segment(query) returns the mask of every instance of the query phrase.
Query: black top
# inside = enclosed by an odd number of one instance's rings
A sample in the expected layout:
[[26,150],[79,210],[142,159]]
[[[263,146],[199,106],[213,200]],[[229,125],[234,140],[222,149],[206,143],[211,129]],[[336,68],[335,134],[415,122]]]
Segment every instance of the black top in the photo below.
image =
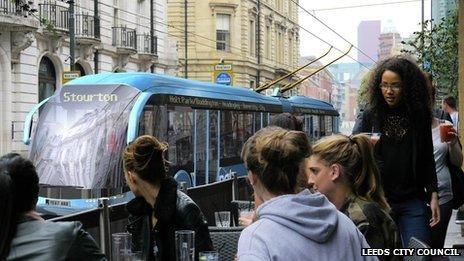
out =
[[433,155],[433,146],[430,126],[416,126],[407,115],[405,106],[394,109],[388,109],[383,116],[384,120],[380,120],[371,110],[367,110],[359,114],[353,130],[353,134],[364,132],[379,132],[382,134],[374,149],[376,158],[381,176],[381,183],[385,191],[387,200],[391,203],[401,202],[415,198],[428,201],[427,195],[437,191],[437,181],[434,156]]
[[386,113],[385,120],[381,126],[382,137],[375,149],[375,155],[378,161],[385,163],[385,159],[388,159],[388,162],[393,162],[396,164],[383,164],[380,170],[385,196],[392,202],[401,202],[418,196],[421,197],[424,195],[418,195],[416,185],[415,176],[410,174],[413,173],[412,163],[412,154],[413,140],[411,124],[404,110],[398,109],[391,109]]
[[[137,251],[142,251],[145,260],[176,260],[175,255],[175,231],[180,230],[193,230],[195,233],[195,259],[198,259],[198,253],[202,251],[209,251],[214,249],[210,238],[206,220],[198,206],[186,195],[177,189],[177,184],[175,180],[170,177],[162,181],[160,190],[154,206],[152,208],[141,196],[129,201],[126,207],[129,213],[129,222],[127,229],[132,235],[132,250]],[[151,223],[151,216],[153,212],[158,221],[154,228]]]

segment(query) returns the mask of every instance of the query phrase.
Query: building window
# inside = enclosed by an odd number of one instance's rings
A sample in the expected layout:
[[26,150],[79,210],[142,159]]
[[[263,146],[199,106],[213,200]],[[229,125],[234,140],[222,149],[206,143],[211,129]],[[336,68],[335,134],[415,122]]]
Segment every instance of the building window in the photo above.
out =
[[288,60],[289,66],[293,66],[293,52],[294,48],[293,43],[293,36],[291,33],[290,36],[288,40],[289,42],[288,41],[289,46],[288,51],[289,52],[288,55]]
[[216,34],[217,50],[225,51],[229,51],[230,49],[230,15],[226,14],[218,14],[216,15],[217,21],[216,30]]
[[266,25],[265,42],[265,57],[268,59],[270,59],[271,49],[271,34],[270,25]]
[[254,20],[250,20],[249,23],[249,33],[250,31],[249,40],[249,47],[250,53],[252,56],[256,56],[256,29],[255,22]]

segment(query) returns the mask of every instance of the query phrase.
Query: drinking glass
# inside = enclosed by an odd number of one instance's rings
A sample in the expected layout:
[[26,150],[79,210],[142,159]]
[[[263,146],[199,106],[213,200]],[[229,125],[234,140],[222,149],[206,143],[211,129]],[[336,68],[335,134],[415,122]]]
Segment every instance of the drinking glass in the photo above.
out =
[[219,259],[219,255],[217,251],[204,251],[199,253],[199,261],[218,261]]
[[175,238],[176,256],[176,260],[179,261],[194,261],[195,251],[195,241],[194,243],[195,237],[195,232],[191,230],[181,230],[179,231],[175,231]]
[[116,233],[112,234],[112,260],[115,261],[130,261],[131,259],[131,234],[126,232],[121,232],[123,233]]
[[216,227],[230,227],[230,212],[228,211],[222,211],[220,212],[215,212],[215,217]]
[[447,122],[444,120],[439,120],[439,129],[441,142],[450,142],[453,136],[453,135],[448,134],[453,131],[453,127],[452,123],[448,122]]

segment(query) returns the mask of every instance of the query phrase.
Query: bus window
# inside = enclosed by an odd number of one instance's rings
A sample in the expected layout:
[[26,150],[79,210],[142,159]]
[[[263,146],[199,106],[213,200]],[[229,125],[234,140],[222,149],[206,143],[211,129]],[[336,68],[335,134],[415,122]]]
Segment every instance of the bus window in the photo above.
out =
[[252,126],[252,113],[229,111],[221,111],[221,158],[220,163],[221,167],[234,165],[243,163],[240,157],[241,150],[244,143],[252,134],[253,131]]
[[195,161],[196,167],[196,185],[206,184],[206,164],[207,156],[206,158],[207,145],[208,141],[206,136],[207,126],[207,110],[202,110],[196,109],[196,119],[195,117],[196,124],[196,163]]
[[[190,173],[194,171],[193,162],[193,111],[190,107],[172,106],[154,106],[153,115],[154,122],[153,123],[153,136],[157,137],[160,141],[164,141],[168,143],[168,149],[165,155],[167,160],[171,162],[168,174],[173,175],[180,170],[184,170]],[[151,134],[149,133],[139,133],[142,134]]]
[[326,116],[325,118],[326,128],[325,126],[326,132],[326,134],[327,136],[332,135],[332,130],[333,132],[332,125],[332,117],[330,116]]
[[320,136],[320,129],[319,120],[319,116],[315,115],[313,117],[312,115],[313,123],[313,135],[314,141],[318,140]]
[[320,137],[324,137],[326,134],[326,128],[325,117],[321,115],[320,117],[319,115],[319,121],[320,133]]
[[256,132],[261,129],[261,113],[253,113],[253,133],[257,133]]
[[209,182],[215,182],[216,180],[217,173],[218,169],[218,127],[219,129],[218,122],[218,111],[212,109],[209,113],[209,127],[210,131],[209,136]]
[[146,104],[143,111],[141,117],[139,124],[139,136],[144,135],[150,135],[155,136],[154,129],[155,125],[154,124],[154,113],[155,115],[154,106],[151,104]]

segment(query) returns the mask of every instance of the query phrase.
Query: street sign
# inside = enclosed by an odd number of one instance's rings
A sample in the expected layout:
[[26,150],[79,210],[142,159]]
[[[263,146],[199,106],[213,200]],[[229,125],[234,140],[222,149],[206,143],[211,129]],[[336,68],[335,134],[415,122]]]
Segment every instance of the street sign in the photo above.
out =
[[70,81],[79,77],[80,77],[80,71],[69,71],[67,72],[63,72],[62,75],[62,84],[64,84]]
[[233,80],[234,76],[232,68],[232,64],[227,64],[221,63],[219,64],[215,64],[214,69],[213,78],[212,80],[214,83],[226,85],[233,85]]
[[218,71],[231,71],[232,69],[232,64],[216,64],[215,66],[215,70]]
[[221,72],[216,76],[216,80],[215,82],[219,84],[230,85],[231,85],[232,81],[232,77],[226,72]]

